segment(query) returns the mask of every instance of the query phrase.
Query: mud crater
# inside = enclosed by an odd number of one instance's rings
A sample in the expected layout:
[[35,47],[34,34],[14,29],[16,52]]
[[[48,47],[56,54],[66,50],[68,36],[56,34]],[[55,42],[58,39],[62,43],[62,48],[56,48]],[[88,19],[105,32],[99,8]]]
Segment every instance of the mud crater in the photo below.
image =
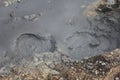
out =
[[22,34],[16,39],[14,51],[16,55],[17,55],[19,59],[22,58],[20,59],[24,58],[28,59],[26,58],[30,58],[34,55],[33,54],[37,53],[40,54],[38,53],[50,52],[54,52],[56,49],[56,42],[53,36],[49,35],[34,34],[32,33],[24,33]]

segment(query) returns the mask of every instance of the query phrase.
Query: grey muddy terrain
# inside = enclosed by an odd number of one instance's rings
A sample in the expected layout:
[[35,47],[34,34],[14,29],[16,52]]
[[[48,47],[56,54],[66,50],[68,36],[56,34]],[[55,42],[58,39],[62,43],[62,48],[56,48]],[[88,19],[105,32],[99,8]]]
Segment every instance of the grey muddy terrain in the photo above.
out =
[[83,58],[84,57],[96,55],[103,52],[110,51],[116,48],[120,48],[120,37],[119,39],[120,31],[119,22],[120,20],[119,13],[113,13],[116,15],[106,14],[103,13],[96,17],[95,18],[89,17],[83,14],[87,7],[89,5],[96,1],[97,0],[22,0],[6,7],[3,6],[2,3],[5,0],[0,0],[1,4],[0,11],[0,53],[1,65],[3,64],[7,64],[7,62],[15,62],[24,58],[27,59],[31,58],[31,57],[34,53],[38,53],[42,54],[44,52],[53,52],[59,50],[74,59],[78,59],[79,60]]

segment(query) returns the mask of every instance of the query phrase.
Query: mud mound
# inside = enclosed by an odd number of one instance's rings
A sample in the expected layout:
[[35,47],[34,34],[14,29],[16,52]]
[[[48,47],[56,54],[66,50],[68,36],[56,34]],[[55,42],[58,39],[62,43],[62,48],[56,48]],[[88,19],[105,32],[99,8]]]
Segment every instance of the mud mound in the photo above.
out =
[[28,58],[34,54],[35,53],[51,52],[54,52],[56,48],[56,42],[52,36],[46,36],[35,34],[27,33],[23,33],[25,34],[21,34],[16,40],[15,49],[15,53],[18,57],[19,55],[19,58]]
[[[120,34],[120,22],[119,24],[120,19],[119,15],[120,13],[119,8],[111,8],[113,10],[109,11],[106,10],[106,12],[98,11],[98,9],[104,9],[104,7],[105,7],[109,8],[110,7],[107,7],[107,2],[105,0],[101,0],[97,2],[96,2],[89,6],[88,7],[86,10],[86,12],[88,12],[88,14],[85,14],[87,16],[86,19],[88,21],[89,25],[90,26],[86,28],[88,29],[83,30],[83,31],[79,29],[80,30],[77,30],[70,34],[69,35],[65,40],[65,44],[68,49],[69,52],[72,58],[76,59],[80,59],[79,56],[83,57],[87,53],[89,57],[91,53],[94,55],[108,51],[110,51],[116,48],[119,48],[120,46],[120,38],[118,37]],[[90,14],[89,13],[91,13],[91,12],[96,14]],[[102,7],[102,8],[100,7],[101,5]]]

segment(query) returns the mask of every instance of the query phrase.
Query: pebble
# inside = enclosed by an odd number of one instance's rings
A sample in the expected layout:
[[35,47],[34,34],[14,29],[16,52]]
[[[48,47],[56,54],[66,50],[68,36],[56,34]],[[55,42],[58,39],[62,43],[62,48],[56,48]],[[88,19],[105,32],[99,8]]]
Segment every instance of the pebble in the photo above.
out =
[[107,64],[103,62],[102,64],[101,62],[101,65],[105,65]]
[[22,1],[20,0],[4,0],[3,4],[4,4],[5,7],[7,7],[12,4],[16,2],[20,3]]
[[34,57],[34,62],[38,62],[39,61],[38,58]]
[[42,14],[30,14],[32,15],[27,15],[23,16],[23,19],[30,21],[37,21],[41,15]]
[[120,78],[119,77],[115,77],[115,80],[120,80]]
[[93,63],[88,63],[86,67],[87,69],[92,70],[94,68]]
[[119,49],[116,49],[113,51],[118,52],[119,52]]
[[65,79],[61,77],[59,80],[63,80]]
[[60,74],[58,71],[54,70],[53,71],[52,69],[51,74],[56,75]]
[[55,68],[55,66],[53,63],[48,65],[51,69],[53,69]]
[[3,2],[5,7],[8,7],[9,5],[10,4],[6,1]]
[[96,70],[95,73],[97,76],[99,74],[98,70]]
[[84,63],[84,61],[82,60],[79,62]]
[[109,53],[112,55],[115,53],[111,52]]

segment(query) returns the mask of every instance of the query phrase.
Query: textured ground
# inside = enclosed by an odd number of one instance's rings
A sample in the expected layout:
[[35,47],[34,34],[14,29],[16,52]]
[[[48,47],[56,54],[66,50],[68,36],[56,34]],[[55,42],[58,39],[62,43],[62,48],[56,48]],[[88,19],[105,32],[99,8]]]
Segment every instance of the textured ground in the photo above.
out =
[[[120,49],[115,49],[120,47],[120,32],[120,13],[119,8],[108,11],[104,11],[100,12],[97,10],[100,3],[95,4],[94,0],[37,0],[0,0],[0,58],[0,79],[3,80],[61,80],[120,80],[120,62],[119,64],[120,58]],[[93,55],[95,57],[89,57]]]
[[[9,64],[8,66],[2,68],[1,70],[0,79],[3,80],[37,80],[119,80],[120,78],[120,62],[119,64],[120,58],[120,49],[117,49],[111,52],[107,52],[101,55],[93,56],[95,57],[86,58],[80,61],[74,61],[69,58],[66,56],[59,55],[59,57],[64,57],[64,61],[56,63],[54,63],[54,68],[49,65],[48,63],[53,63],[50,58],[50,57],[47,55],[52,53],[46,53],[47,54],[46,57],[49,57],[49,58],[45,60],[47,61],[41,62],[41,60],[35,62],[37,58],[32,61],[34,62],[29,62],[25,65],[24,66],[18,65],[20,66],[12,65],[11,68]],[[59,61],[63,59],[58,60]],[[40,59],[40,56],[39,57]]]
[[[85,14],[87,9],[89,5],[91,5],[97,1],[93,0],[42,0],[23,0],[19,1],[15,0],[0,0],[1,4],[0,9],[0,46],[1,64],[6,63],[15,62],[15,60],[19,60],[21,57],[26,58],[26,59],[31,57],[33,53],[53,52],[58,49],[60,49],[66,54],[72,58],[81,60],[83,57],[96,55],[104,52],[105,51],[110,51],[116,48],[119,48],[120,41],[119,37],[118,37],[120,33],[119,32],[120,28],[119,27],[119,20],[120,18],[118,17],[119,13],[109,14],[100,14],[100,15],[93,18],[94,17],[91,16],[96,14],[92,11]],[[12,1],[11,3],[9,2]]]

